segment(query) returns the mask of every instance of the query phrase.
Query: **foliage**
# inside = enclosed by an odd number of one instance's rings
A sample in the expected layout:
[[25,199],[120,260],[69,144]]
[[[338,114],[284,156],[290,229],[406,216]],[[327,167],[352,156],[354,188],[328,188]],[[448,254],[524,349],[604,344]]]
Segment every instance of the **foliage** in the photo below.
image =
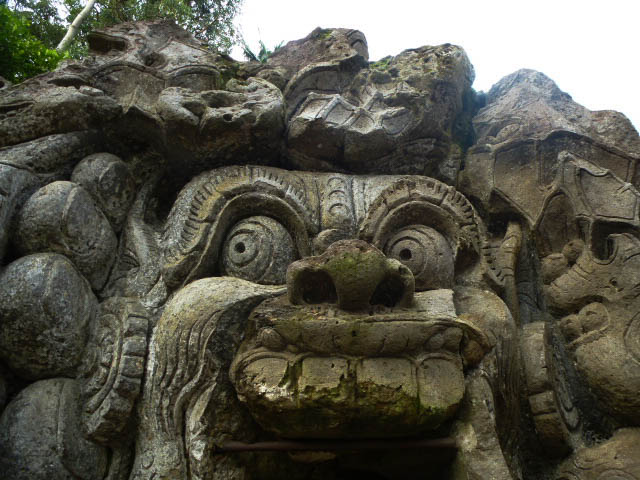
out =
[[[80,58],[86,54],[86,38],[91,30],[125,22],[143,20],[172,19],[177,23],[213,49],[228,53],[236,40],[236,34],[233,24],[233,19],[240,11],[242,0],[97,0],[90,16],[81,24],[80,29],[69,50],[69,55],[74,58]],[[55,48],[66,32],[67,26],[71,23],[86,4],[86,0],[9,0],[9,5],[14,12],[30,22],[30,31],[49,48]]]
[[[83,26],[85,31],[98,27],[103,27],[124,22],[141,20],[172,19],[179,25],[192,33],[197,38],[206,43],[211,48],[227,53],[235,42],[236,35],[233,23],[234,17],[239,13],[242,0],[98,0],[91,19]],[[70,22],[84,5],[78,0],[64,0],[70,10]]]
[[60,16],[58,10],[57,5],[48,0],[13,0],[10,5],[15,14],[19,15],[29,23],[29,32],[49,48],[54,48],[64,35],[66,28],[64,21]]
[[47,30],[45,24],[33,26],[24,16],[12,11],[5,5],[0,5],[0,75],[10,81],[15,83],[35,75],[54,69],[64,56],[49,48],[35,36],[34,32],[40,31],[44,35],[54,34]]
[[87,36],[93,29],[129,21],[165,19],[172,19],[207,44],[210,48],[227,53],[236,41],[236,34],[232,19],[239,13],[242,0],[98,0],[90,16],[80,26],[80,31],[65,54],[59,54],[54,50],[64,35],[69,25],[85,5],[85,0],[11,0],[7,1],[0,0],[0,75],[13,82],[19,82],[31,76],[53,69],[62,57],[82,58],[87,52]]
[[257,55],[254,53],[244,39],[241,39],[241,44],[243,48],[243,53],[246,59],[250,61],[254,61],[262,63],[266,63],[269,57],[279,50],[283,45],[283,41],[278,44],[271,50],[268,49],[262,40],[259,40],[260,49]]
[[389,66],[390,62],[392,58],[391,56],[387,56],[375,62],[370,63],[370,66],[375,69],[380,70],[386,70]]

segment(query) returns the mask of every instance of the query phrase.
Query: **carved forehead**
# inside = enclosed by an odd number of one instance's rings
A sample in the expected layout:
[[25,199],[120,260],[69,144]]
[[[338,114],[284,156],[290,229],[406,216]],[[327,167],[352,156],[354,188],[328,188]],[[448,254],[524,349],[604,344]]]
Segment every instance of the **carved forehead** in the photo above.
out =
[[[169,222],[190,210],[199,221],[214,220],[218,213],[217,209],[234,198],[252,191],[259,191],[280,199],[302,219],[311,234],[330,228],[362,228],[361,234],[373,238],[371,223],[382,221],[372,214],[375,209],[378,216],[386,216],[401,204],[421,202],[429,203],[449,214],[451,222],[464,226],[476,222],[472,206],[467,199],[453,188],[435,179],[413,175],[353,175],[338,173],[291,171],[269,167],[247,166],[243,167],[222,167],[197,176],[182,189],[173,207]],[[256,207],[247,204],[244,208],[249,211]],[[210,201],[215,196],[216,202]]]
[[[214,269],[224,236],[235,223],[244,218],[256,215],[273,217],[284,226],[292,236],[299,256],[303,257],[311,254],[331,239],[362,238],[382,249],[389,236],[406,226],[419,224],[432,227],[444,235],[455,255],[459,248],[470,248],[480,254],[482,240],[476,213],[469,201],[452,187],[434,179],[418,176],[361,176],[332,173],[298,172],[265,167],[247,166],[243,167],[224,167],[199,175],[182,189],[166,221],[164,238],[165,262],[164,276],[170,284],[180,284],[185,279],[197,278]],[[322,237],[319,245],[311,242],[316,236]]]

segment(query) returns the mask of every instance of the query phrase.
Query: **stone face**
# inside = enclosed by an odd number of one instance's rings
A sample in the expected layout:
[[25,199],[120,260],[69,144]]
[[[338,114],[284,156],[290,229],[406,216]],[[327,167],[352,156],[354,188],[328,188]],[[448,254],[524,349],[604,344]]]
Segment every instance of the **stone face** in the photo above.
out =
[[486,96],[472,91],[473,69],[462,48],[448,44],[416,48],[370,63],[364,34],[357,30],[320,28],[280,49],[264,63],[236,61],[206,49],[184,31],[167,22],[120,24],[89,35],[90,56],[15,86],[0,83],[0,379],[0,466],[6,478],[112,480],[313,478],[559,480],[640,478],[637,447],[640,405],[640,239],[640,137],[621,113],[587,111],[540,72],[521,70],[499,81]]

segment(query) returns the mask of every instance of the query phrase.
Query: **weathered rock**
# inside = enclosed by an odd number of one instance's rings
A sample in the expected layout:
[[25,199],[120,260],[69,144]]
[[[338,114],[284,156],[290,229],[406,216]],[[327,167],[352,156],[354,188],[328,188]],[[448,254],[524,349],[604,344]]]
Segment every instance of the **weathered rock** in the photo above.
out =
[[272,69],[277,71],[282,76],[283,86],[273,82],[283,90],[287,82],[300,71],[311,64],[336,62],[364,66],[369,58],[367,42],[363,33],[357,30],[334,28],[323,29],[318,27],[305,38],[289,42],[271,55],[267,61],[267,68],[260,71],[259,75],[268,80],[269,73]]
[[65,480],[73,478],[92,480],[104,477],[108,463],[108,450],[83,438],[80,422],[80,410],[77,383],[70,379],[51,379],[37,382],[24,389],[7,407],[0,418],[0,467],[5,478],[16,480]]
[[[280,286],[261,286],[239,279],[230,277],[203,279],[189,284],[168,303],[153,334],[151,349],[153,353],[147,365],[147,381],[144,388],[142,404],[142,418],[149,419],[158,417],[158,421],[146,421],[141,424],[136,443],[136,456],[132,474],[141,478],[187,478],[187,469],[196,477],[204,477],[216,470],[231,478],[243,474],[245,467],[235,459],[209,455],[215,444],[238,435],[242,438],[252,438],[251,423],[246,412],[239,408],[235,393],[228,380],[228,369],[232,359],[230,354],[240,344],[249,311],[264,299],[282,293],[284,288]],[[181,374],[166,377],[160,372],[173,371],[180,368]],[[215,425],[224,425],[220,430]]]
[[[281,138],[284,127],[284,104],[281,92],[269,82],[256,78],[246,80],[232,79],[224,84],[224,89],[200,91],[189,87],[167,87],[159,94],[155,108],[165,132],[167,155],[176,163],[175,168],[180,172],[186,167],[192,174],[218,165],[231,163],[230,159],[243,163],[269,161],[279,153]],[[191,165],[182,163],[185,157],[191,157]]]
[[103,213],[99,210],[89,194],[80,186],[71,182],[53,182],[34,193],[25,204],[20,214],[13,242],[22,254],[50,251],[66,255],[88,279],[95,290],[99,290],[104,285],[114,260],[117,243],[115,235]]
[[561,91],[553,81],[540,72],[523,69],[505,77],[492,87],[487,95],[486,106],[474,117],[473,121],[477,136],[477,145],[488,144],[497,145],[518,140],[536,139],[543,140],[553,132],[560,131],[573,133],[581,137],[585,137],[602,146],[619,150],[636,157],[640,155],[640,141],[628,119],[618,112],[610,111],[602,111],[592,112],[573,101],[570,95]]
[[288,113],[287,142],[289,156],[296,167],[352,171],[358,173],[404,173],[430,175],[451,182],[455,178],[462,152],[454,144],[454,123],[463,110],[463,99],[469,93],[474,74],[466,55],[459,47],[443,45],[408,50],[393,58],[387,58],[367,66],[354,65],[343,60],[313,64],[300,71],[289,83],[285,91]]
[[71,87],[63,87],[37,88],[38,79],[34,79],[7,91],[0,99],[0,147],[17,144],[49,135],[79,131],[99,127],[113,120],[120,114],[121,108],[113,99],[102,92],[98,95]]
[[60,255],[48,253],[26,256],[8,265],[0,277],[0,357],[15,372],[26,378],[35,379],[64,375],[75,376],[81,364],[87,340],[89,326],[95,314],[96,300],[88,284],[69,260]]
[[0,163],[27,171],[40,177],[44,182],[63,179],[70,174],[75,164],[85,156],[93,152],[99,142],[98,136],[95,131],[80,131],[68,133],[45,136],[31,141],[0,149]]
[[140,392],[140,387],[144,371],[144,361],[147,349],[148,313],[136,299],[117,297],[113,297],[101,304],[94,326],[88,350],[93,357],[93,364],[87,367],[86,380],[82,387],[82,391],[84,399],[83,418],[84,431],[89,439],[107,446],[115,441],[122,441],[135,402]]
[[120,230],[135,196],[135,182],[126,164],[116,156],[108,153],[97,153],[84,158],[75,168],[71,177],[71,181],[80,185],[89,192],[102,211],[109,220],[116,231]]
[[611,253],[605,261],[597,259],[590,250],[585,250],[570,269],[551,282],[544,288],[548,305],[562,312],[577,312],[560,319],[560,326],[566,339],[569,349],[573,352],[577,368],[599,400],[605,404],[609,414],[622,418],[625,424],[640,425],[640,400],[632,392],[640,390],[640,321],[637,295],[640,282],[640,241],[631,234],[609,236],[612,247]]
[[[606,171],[622,184],[627,183],[640,186],[635,167],[640,156],[640,139],[630,122],[620,113],[608,111],[592,112],[574,102],[569,95],[563,92],[545,75],[531,70],[521,70],[504,78],[494,86],[487,96],[487,105],[472,119],[478,138],[474,147],[469,151],[458,181],[458,187],[478,199],[488,211],[500,212],[515,207],[533,227],[539,223],[545,205],[565,189],[597,188],[581,184],[580,178],[572,188],[571,172],[564,173],[571,163],[588,175],[596,177],[607,177]],[[580,214],[580,206],[573,203],[576,210],[570,214]],[[602,183],[610,178],[596,181]],[[573,162],[576,157],[582,161]]]
[[637,478],[640,474],[640,465],[637,460],[640,456],[640,431],[636,429],[620,429],[613,437],[599,445],[579,450],[559,468],[558,472],[554,478],[558,480],[605,480],[630,479]]
[[[557,480],[637,478],[640,372],[640,240],[640,138],[621,113],[587,111],[540,73],[522,69],[500,81],[486,96],[472,92],[473,70],[462,48],[449,45],[416,48],[370,63],[363,33],[353,29],[320,29],[279,49],[266,63],[237,61],[209,50],[169,21],[119,24],[89,35],[91,55],[13,87],[0,87],[0,241],[0,323],[0,407],[9,402],[0,421],[0,465],[8,478],[73,478],[127,480],[404,478]],[[260,452],[264,447],[288,450],[290,454]]]
[[522,363],[524,370],[528,400],[539,441],[550,456],[562,457],[570,452],[579,434],[580,424],[579,414],[569,391],[561,362],[553,350],[550,337],[550,328],[542,322],[535,322],[524,326],[521,342],[522,352]]
[[0,415],[3,410],[7,399],[7,380],[5,379],[4,372],[0,370]]
[[0,164],[0,261],[4,258],[9,236],[13,226],[13,222],[16,212],[33,190],[38,187],[40,183],[37,177],[27,171],[4,164]]

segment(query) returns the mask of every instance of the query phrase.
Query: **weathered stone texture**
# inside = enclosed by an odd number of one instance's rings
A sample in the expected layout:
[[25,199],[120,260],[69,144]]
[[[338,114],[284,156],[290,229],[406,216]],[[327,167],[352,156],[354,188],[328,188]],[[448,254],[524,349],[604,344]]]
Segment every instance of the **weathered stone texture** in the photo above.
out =
[[587,480],[640,479],[638,443],[640,420],[640,137],[622,113],[585,110],[541,73],[523,69],[499,81],[486,96],[472,91],[473,69],[463,49],[454,45],[424,46],[370,63],[365,36],[357,30],[320,28],[278,50],[266,63],[240,62],[206,49],[188,34],[166,21],[118,25],[89,35],[91,54],[80,63],[67,61],[59,69],[14,86],[0,79],[0,472],[7,479],[165,480],[228,479],[405,479]]

